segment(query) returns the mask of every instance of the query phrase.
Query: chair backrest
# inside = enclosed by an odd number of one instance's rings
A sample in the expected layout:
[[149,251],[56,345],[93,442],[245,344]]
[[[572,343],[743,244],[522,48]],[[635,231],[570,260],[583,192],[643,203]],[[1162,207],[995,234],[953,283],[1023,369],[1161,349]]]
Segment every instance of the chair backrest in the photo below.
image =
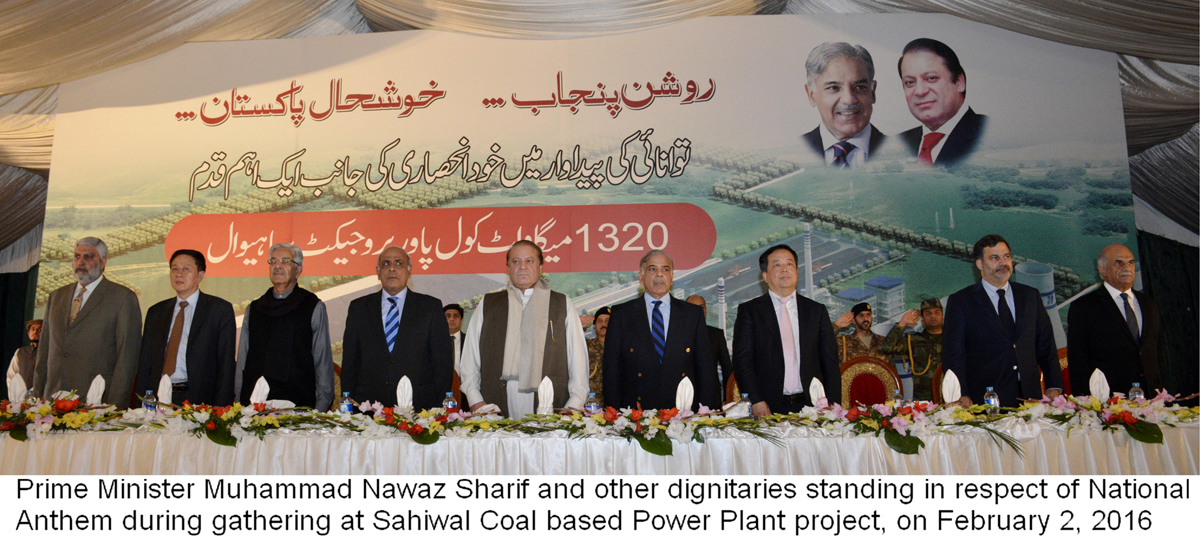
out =
[[1061,393],[1072,396],[1071,383],[1069,376],[1067,351],[1068,353],[1068,347],[1065,347],[1058,349],[1057,353],[1062,376],[1063,389]]
[[942,398],[942,384],[944,377],[944,369],[942,365],[939,365],[934,372],[931,378],[932,382],[932,402],[936,405],[943,403]]
[[891,397],[893,390],[900,388],[900,379],[894,368],[883,360],[870,356],[860,356],[846,361],[841,365],[842,399],[844,405],[850,407],[856,404],[869,405],[886,402]]

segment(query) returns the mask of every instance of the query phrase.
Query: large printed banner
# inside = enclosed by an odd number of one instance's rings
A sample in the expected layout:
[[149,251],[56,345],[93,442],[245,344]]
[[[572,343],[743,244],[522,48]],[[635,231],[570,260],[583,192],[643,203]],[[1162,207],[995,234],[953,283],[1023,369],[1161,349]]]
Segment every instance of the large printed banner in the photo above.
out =
[[545,250],[551,284],[589,311],[636,295],[638,259],[649,249],[663,249],[676,260],[676,294],[708,297],[711,324],[731,324],[738,303],[765,293],[756,261],[762,248],[784,242],[800,252],[802,291],[837,313],[859,301],[874,301],[881,322],[929,297],[943,297],[974,281],[971,245],[985,233],[1003,234],[1017,257],[1016,280],[1038,286],[1048,307],[1059,310],[1096,279],[1093,259],[1106,244],[1135,244],[1116,56],[1047,42],[942,15],[860,16],[711,18],[632,34],[566,41],[510,40],[428,31],[302,39],[188,44],[164,55],[60,87],[39,297],[71,281],[71,243],[81,236],[101,236],[111,248],[106,277],[137,289],[144,307],[171,296],[166,257],[177,248],[198,248],[210,262],[202,290],[231,300],[238,311],[267,288],[265,259],[270,243],[294,242],[307,252],[302,284],[332,302],[370,292],[375,258],[388,244],[406,247],[414,263],[413,289],[470,307],[484,293],[504,286],[502,249],[517,239],[531,239]]

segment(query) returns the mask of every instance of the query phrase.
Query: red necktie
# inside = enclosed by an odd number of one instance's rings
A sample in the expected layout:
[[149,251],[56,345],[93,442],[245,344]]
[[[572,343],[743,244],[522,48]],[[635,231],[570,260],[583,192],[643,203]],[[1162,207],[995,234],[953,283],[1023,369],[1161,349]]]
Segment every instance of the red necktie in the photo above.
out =
[[920,147],[918,158],[919,162],[928,165],[933,165],[932,150],[940,141],[945,136],[943,133],[931,132],[923,137],[922,143]]

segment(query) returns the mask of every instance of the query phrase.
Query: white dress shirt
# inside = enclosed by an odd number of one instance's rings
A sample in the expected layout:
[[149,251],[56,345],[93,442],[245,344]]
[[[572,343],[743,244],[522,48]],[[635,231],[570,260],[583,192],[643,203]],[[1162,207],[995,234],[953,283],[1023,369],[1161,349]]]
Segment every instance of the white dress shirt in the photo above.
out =
[[[854,169],[862,167],[870,153],[871,125],[869,125],[845,141],[855,146],[846,157],[848,167]],[[825,165],[832,165],[835,157],[832,145],[840,141],[821,123],[820,128],[820,133],[825,154]]]
[[1113,299],[1123,318],[1128,319],[1126,315],[1124,301],[1121,296],[1122,293],[1128,294],[1129,301],[1138,325],[1140,337],[1144,329],[1143,321],[1139,303],[1133,292],[1132,288],[1123,292],[1112,286],[1106,282],[1102,283]]
[[183,383],[188,381],[186,359],[187,345],[199,294],[198,289],[186,299],[180,299],[176,297],[173,311],[170,322],[172,329],[180,309],[180,301],[186,301],[188,306],[184,309],[184,323],[176,358],[175,371],[170,377],[171,383]]
[[[780,296],[772,291],[768,291],[775,313],[777,321],[781,306],[785,306],[791,325],[794,352],[796,355],[796,362],[798,367],[800,362],[800,336],[798,320],[798,310],[795,291],[786,296]],[[784,395],[792,395],[804,392],[802,380],[798,382],[798,388],[794,391],[789,391],[784,387]]]
[[96,279],[96,280],[85,286],[83,286],[77,282],[75,289],[72,296],[72,301],[79,296],[81,288],[83,290],[83,294],[79,311],[81,312],[90,297],[91,294],[95,292],[96,287],[106,278],[102,275]]
[[933,132],[937,132],[944,135],[935,146],[931,149],[931,157],[935,165],[938,156],[948,140],[950,135],[970,107],[964,102],[960,107],[957,113],[952,118],[942,125],[936,130],[931,130],[928,126],[922,125],[922,138]]

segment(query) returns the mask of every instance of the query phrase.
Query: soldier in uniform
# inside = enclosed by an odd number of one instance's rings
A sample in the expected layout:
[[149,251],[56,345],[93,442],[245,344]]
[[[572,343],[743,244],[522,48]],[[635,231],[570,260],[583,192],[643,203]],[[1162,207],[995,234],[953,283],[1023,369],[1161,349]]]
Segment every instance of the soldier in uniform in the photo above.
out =
[[589,391],[596,394],[597,399],[602,407],[604,406],[603,390],[603,363],[604,343],[611,311],[610,307],[606,306],[597,310],[594,314],[593,324],[596,336],[586,342],[588,351],[589,363]]
[[873,319],[871,304],[863,302],[857,304],[848,312],[839,317],[834,323],[834,331],[848,327],[853,323],[854,331],[851,335],[841,335],[837,337],[837,343],[838,353],[843,363],[851,359],[861,356],[870,356],[887,360],[886,356],[882,349],[885,340],[884,336],[876,334],[871,330]]
[[33,382],[33,373],[36,362],[37,352],[43,320],[35,319],[25,323],[28,337],[31,342],[29,346],[19,348],[15,351],[6,375],[6,384],[11,384],[12,379],[19,375],[25,383],[27,389],[32,388]]
[[[891,355],[899,355],[909,363],[912,369],[913,391],[912,399],[929,401],[933,399],[933,376],[941,364],[941,342],[943,319],[943,308],[938,298],[932,298],[922,301],[919,310],[911,310],[905,313],[884,341],[882,352]],[[905,334],[906,329],[919,321],[924,323],[923,331]]]

